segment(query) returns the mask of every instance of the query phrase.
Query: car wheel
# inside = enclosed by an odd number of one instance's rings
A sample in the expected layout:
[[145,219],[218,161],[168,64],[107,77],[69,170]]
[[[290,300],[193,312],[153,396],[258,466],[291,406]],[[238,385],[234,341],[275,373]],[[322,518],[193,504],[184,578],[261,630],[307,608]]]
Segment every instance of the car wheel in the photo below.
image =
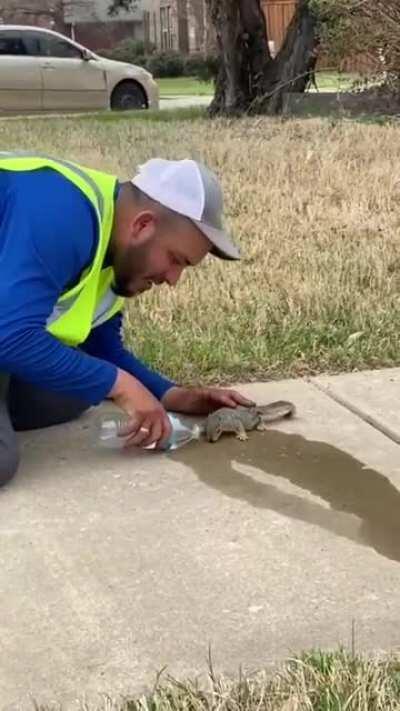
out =
[[147,101],[146,96],[142,88],[137,84],[133,82],[125,82],[116,87],[112,94],[111,101],[111,110],[120,110],[120,111],[144,109],[147,108]]

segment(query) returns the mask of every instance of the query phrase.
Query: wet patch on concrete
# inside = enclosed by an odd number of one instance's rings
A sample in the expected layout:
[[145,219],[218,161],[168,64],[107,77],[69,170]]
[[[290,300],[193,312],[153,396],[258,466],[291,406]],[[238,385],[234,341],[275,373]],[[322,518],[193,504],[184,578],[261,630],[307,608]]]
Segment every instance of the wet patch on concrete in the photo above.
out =
[[[255,507],[269,509],[288,517],[319,526],[335,534],[370,547],[386,558],[400,562],[400,492],[386,476],[370,468],[350,455],[324,442],[310,441],[298,435],[288,434],[279,431],[269,430],[264,433],[252,433],[248,442],[243,443],[228,435],[215,444],[194,443],[171,454],[171,458],[190,467],[201,481],[231,498],[242,500]],[[271,483],[271,477],[283,478],[292,485],[304,491],[304,495],[281,490],[279,482]],[[312,497],[322,499],[327,505],[316,502]]]

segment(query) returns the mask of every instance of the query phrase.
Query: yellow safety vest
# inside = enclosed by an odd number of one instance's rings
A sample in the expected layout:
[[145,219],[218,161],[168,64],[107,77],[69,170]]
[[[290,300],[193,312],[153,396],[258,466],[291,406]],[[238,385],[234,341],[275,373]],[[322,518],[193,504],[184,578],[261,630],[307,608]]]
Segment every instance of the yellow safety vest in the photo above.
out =
[[115,295],[111,288],[114,276],[112,267],[102,268],[111,235],[114,212],[114,193],[117,179],[112,175],[86,168],[71,162],[52,158],[41,154],[24,152],[12,153],[0,152],[0,170],[23,171],[51,168],[59,172],[79,188],[94,208],[97,217],[99,234],[98,245],[92,262],[82,274],[80,280],[75,286],[61,294],[47,321],[47,330],[58,339],[70,346],[75,347],[84,342],[92,329],[110,318],[123,308],[124,299]]

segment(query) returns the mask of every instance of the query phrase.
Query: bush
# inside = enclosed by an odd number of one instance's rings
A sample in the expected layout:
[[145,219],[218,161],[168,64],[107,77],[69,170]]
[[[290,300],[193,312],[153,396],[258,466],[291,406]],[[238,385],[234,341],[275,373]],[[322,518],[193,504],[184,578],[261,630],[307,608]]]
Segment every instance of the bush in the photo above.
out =
[[161,52],[153,54],[148,60],[147,66],[149,71],[157,78],[172,77],[178,77],[184,74],[185,61],[183,56],[176,52]]
[[161,52],[156,52],[153,45],[147,53],[143,40],[124,39],[111,49],[98,50],[98,54],[110,59],[136,64],[148,70],[157,78],[191,76],[203,81],[210,81],[216,77],[218,69],[218,62],[217,57],[212,55],[204,57],[200,54],[190,55],[186,57],[175,51]]
[[210,81],[216,78],[218,71],[218,58],[214,55],[205,56],[200,54],[194,54],[187,57],[185,61],[184,74],[187,76],[195,77],[201,81]]
[[150,47],[150,53],[146,53],[144,41],[139,40],[125,39],[111,49],[98,50],[98,54],[107,58],[139,65],[147,68],[147,65],[152,52],[154,52],[154,47]]
[[185,76],[191,76],[189,77],[197,76],[202,72],[204,68],[205,60],[204,56],[199,54],[193,54],[186,57],[185,61],[184,72]]
[[309,0],[309,6],[315,14],[318,22],[318,31],[323,52],[335,60],[337,64],[349,57],[358,55],[368,60],[366,68],[370,70],[373,81],[395,86],[398,93],[400,82],[400,0],[332,0]]

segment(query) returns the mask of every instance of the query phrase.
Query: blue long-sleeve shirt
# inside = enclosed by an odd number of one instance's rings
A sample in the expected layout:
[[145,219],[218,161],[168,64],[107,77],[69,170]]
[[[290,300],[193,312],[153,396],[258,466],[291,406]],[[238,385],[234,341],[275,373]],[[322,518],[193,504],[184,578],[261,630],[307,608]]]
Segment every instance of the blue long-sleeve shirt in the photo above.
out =
[[47,168],[35,171],[10,172],[0,170],[0,372],[6,372],[47,389],[74,396],[90,404],[97,404],[107,396],[115,382],[118,368],[125,370],[140,380],[159,400],[174,383],[148,368],[123,347],[121,332],[121,316],[118,314],[93,330],[80,349],[71,348],[63,344],[46,331],[46,321],[61,293],[79,280],[79,276],[91,261],[96,250],[98,238],[98,228],[94,211],[90,203],[77,187],[56,171]]

